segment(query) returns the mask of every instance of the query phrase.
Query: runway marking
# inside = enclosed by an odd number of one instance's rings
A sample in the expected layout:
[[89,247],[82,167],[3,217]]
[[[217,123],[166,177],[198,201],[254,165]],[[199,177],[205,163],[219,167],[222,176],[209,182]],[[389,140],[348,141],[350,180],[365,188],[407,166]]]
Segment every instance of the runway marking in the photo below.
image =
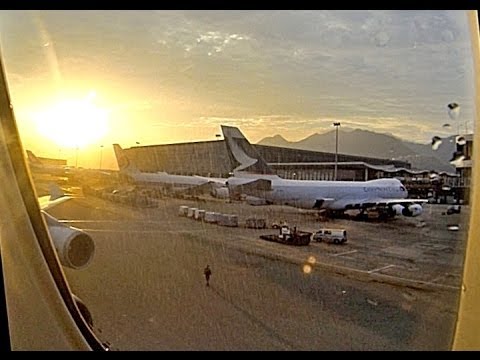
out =
[[376,272],[389,268],[396,266],[392,264],[379,268],[367,271],[367,273],[371,274],[375,272]]
[[168,220],[162,221],[149,221],[137,220],[133,219],[131,220],[59,220],[60,223],[130,223],[128,222],[139,224],[158,224],[169,223],[169,221]]
[[89,229],[83,228],[80,230],[88,232],[97,232],[118,233],[124,233],[128,232],[128,234],[135,233],[140,233],[138,234],[145,233],[180,233],[205,232],[205,230],[152,230],[129,230],[97,229]]
[[344,252],[331,255],[329,256],[335,257],[344,255],[351,254],[358,252],[358,250],[350,250],[352,251],[348,251]]
[[432,284],[438,281],[439,280],[446,278],[447,274],[443,274],[445,275],[441,275],[427,282],[427,283]]

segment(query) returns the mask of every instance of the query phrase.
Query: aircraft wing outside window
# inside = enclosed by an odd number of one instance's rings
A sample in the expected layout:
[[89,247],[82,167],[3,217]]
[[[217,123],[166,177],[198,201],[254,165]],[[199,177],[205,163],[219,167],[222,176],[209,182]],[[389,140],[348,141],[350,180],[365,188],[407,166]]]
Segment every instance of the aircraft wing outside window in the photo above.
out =
[[41,209],[43,210],[47,210],[67,201],[71,199],[72,197],[64,195],[64,196],[58,198],[52,199],[52,195],[45,195],[47,196],[42,196],[38,198],[39,204]]
[[[2,217],[0,224],[0,257],[4,298],[6,306],[2,324],[2,334],[8,334],[2,337],[1,344],[8,344],[5,348],[15,350],[105,350],[106,348],[98,339],[79,308],[58,261],[59,257],[51,244],[56,238],[68,240],[63,243],[72,244],[69,227],[52,226],[46,216],[41,214],[31,178],[18,132],[6,80],[2,57],[0,53],[0,172],[2,176],[2,187],[0,191],[0,210]],[[78,247],[64,246],[65,254],[69,256],[71,250]],[[72,265],[78,265],[79,257],[71,257]],[[57,234],[52,233],[54,227]],[[49,200],[43,206],[48,206]]]

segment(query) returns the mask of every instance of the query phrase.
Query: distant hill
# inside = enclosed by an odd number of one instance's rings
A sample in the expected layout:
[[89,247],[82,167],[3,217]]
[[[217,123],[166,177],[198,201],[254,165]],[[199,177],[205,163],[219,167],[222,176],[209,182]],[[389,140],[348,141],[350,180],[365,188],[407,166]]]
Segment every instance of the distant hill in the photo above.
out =
[[[431,144],[421,144],[402,140],[389,134],[377,133],[372,131],[356,129],[354,130],[339,130],[338,143],[338,150],[339,154],[344,154],[400,160],[411,162],[413,169],[426,170],[445,171],[454,173],[456,168],[449,163],[455,148],[455,136],[443,139],[442,143],[437,150],[433,150]],[[295,142],[288,141],[280,135],[276,135],[272,137],[267,137],[259,141],[257,144],[326,152],[335,152],[335,130],[321,134],[315,133],[302,140]]]

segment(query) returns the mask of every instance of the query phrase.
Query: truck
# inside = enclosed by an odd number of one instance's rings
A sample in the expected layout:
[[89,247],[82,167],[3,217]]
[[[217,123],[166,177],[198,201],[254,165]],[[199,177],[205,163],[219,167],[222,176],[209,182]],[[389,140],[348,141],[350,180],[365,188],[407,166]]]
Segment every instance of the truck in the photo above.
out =
[[280,232],[277,234],[260,235],[261,239],[269,241],[276,242],[288,245],[303,246],[309,245],[311,238],[312,234],[313,233],[299,230],[295,227],[292,229],[285,225],[280,228]]
[[320,229],[320,230],[316,232],[313,236],[313,240],[320,242],[325,241],[323,242],[338,244],[342,244],[346,242],[347,240],[347,231],[344,229]]

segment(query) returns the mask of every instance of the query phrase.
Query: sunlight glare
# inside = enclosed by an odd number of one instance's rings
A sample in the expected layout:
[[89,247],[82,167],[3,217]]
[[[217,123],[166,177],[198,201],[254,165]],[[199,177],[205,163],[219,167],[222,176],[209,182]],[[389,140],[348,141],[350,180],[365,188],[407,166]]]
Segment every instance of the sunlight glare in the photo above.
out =
[[82,147],[90,144],[104,137],[108,130],[108,112],[104,109],[98,107],[93,103],[96,93],[91,91],[85,99],[77,100],[67,99],[60,102],[48,109],[37,113],[34,116],[37,126],[38,132],[51,140],[61,147],[72,148]]

